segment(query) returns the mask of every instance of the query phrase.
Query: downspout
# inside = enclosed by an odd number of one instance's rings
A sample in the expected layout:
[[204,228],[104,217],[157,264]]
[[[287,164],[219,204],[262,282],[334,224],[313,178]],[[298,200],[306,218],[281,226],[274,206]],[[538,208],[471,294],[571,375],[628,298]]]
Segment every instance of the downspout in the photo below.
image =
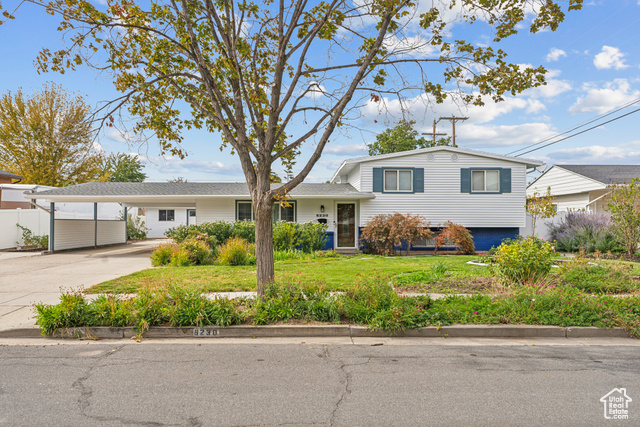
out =
[[127,226],[128,220],[128,215],[127,208],[125,205],[124,209],[124,213],[125,229],[125,244],[128,240]]
[[97,215],[98,213],[97,202],[95,202],[94,205],[94,247],[97,247],[98,227]]

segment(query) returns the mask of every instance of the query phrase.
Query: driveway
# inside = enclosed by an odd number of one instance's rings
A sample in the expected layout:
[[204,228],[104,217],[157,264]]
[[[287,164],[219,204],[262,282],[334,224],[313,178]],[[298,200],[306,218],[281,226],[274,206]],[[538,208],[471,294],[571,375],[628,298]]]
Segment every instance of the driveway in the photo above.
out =
[[71,251],[47,255],[40,255],[0,252],[0,331],[34,326],[32,305],[41,302],[53,304],[59,301],[60,290],[76,290],[89,287],[99,283],[151,267],[149,256],[153,249],[163,242],[163,240],[150,240],[105,248]]

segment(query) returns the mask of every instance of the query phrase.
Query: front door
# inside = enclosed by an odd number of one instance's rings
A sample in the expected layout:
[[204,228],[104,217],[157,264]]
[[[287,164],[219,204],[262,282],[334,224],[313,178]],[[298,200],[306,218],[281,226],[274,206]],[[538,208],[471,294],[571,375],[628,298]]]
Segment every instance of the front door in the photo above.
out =
[[356,247],[355,203],[337,203],[337,219],[336,224],[337,230],[337,248],[352,248]]

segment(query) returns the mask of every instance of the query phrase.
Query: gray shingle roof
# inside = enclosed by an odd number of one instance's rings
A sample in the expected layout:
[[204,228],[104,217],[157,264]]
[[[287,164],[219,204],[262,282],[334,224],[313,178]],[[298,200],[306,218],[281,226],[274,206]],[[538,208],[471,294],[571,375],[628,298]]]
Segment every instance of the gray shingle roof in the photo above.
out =
[[607,184],[619,183],[624,184],[630,182],[632,178],[640,178],[640,165],[557,165],[559,167],[595,180]]
[[[145,182],[141,183],[95,182],[82,184],[38,192],[38,198],[44,198],[48,196],[187,196],[191,195],[198,196],[249,196],[247,183],[165,183]],[[363,195],[349,184],[301,183],[289,193],[292,197],[299,196],[343,196],[341,197]],[[272,188],[276,188],[282,184],[272,184]]]
[[21,179],[19,180],[23,179],[23,177],[3,170],[0,170],[0,177],[2,178]]

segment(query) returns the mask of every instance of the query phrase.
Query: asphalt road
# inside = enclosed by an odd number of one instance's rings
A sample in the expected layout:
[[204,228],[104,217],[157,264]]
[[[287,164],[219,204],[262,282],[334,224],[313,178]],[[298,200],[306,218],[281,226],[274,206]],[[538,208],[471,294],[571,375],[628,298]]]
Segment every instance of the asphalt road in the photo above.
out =
[[[0,346],[0,425],[48,426],[193,425],[345,425],[505,426],[518,425],[535,426],[640,425],[640,348],[636,346],[530,345],[373,345],[322,344],[318,343],[279,344],[220,342],[210,340],[200,343],[100,342],[37,346]],[[629,404],[630,419],[626,421],[605,420],[600,397],[617,387],[623,387],[634,401]]]

